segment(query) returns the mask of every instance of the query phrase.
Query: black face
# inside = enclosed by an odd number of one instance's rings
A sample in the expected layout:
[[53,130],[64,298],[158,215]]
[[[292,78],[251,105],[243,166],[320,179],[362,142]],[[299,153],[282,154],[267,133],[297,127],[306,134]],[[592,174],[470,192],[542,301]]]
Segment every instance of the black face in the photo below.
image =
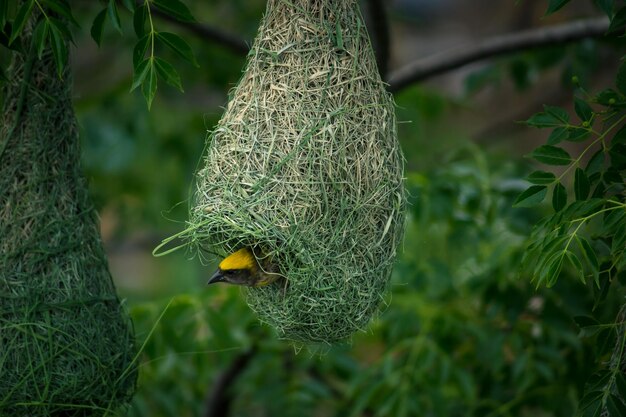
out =
[[240,269],[224,270],[218,269],[216,273],[209,280],[208,284],[212,284],[218,282],[224,282],[236,285],[252,286],[254,282],[251,275],[249,270],[245,269]]

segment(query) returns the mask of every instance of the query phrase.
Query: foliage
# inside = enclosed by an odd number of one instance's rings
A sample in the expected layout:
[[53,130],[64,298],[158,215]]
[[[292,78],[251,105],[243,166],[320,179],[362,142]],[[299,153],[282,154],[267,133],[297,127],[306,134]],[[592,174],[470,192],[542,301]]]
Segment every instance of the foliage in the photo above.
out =
[[[197,62],[189,44],[177,34],[156,29],[152,16],[155,10],[182,22],[195,22],[194,18],[186,5],[179,0],[147,0],[137,3],[130,0],[123,0],[123,5],[133,15],[133,26],[137,39],[133,52],[133,61],[134,75],[131,87],[131,91],[141,86],[149,109],[157,90],[159,78],[183,92],[180,75],[170,62],[156,55],[158,47],[169,48],[180,57],[197,67]],[[68,0],[27,0],[15,3],[17,7],[13,20],[9,20],[9,0],[1,0],[0,5],[0,28],[4,28],[0,37],[0,43],[9,49],[24,50],[30,47],[36,48],[40,59],[45,48],[49,46],[53,51],[59,77],[68,59],[67,45],[73,41],[71,29],[79,24],[74,17]],[[107,21],[122,34],[122,26],[117,0],[108,0],[105,7],[98,13],[92,23],[90,33],[96,44],[101,44],[104,29]],[[32,45],[19,45],[18,41],[26,22],[34,12],[39,12],[42,16],[34,30]]]
[[408,177],[411,208],[404,251],[397,266],[387,308],[368,333],[359,333],[349,345],[339,345],[322,352],[294,352],[292,347],[276,339],[268,328],[260,327],[234,287],[176,296],[160,321],[166,303],[154,302],[135,307],[132,315],[144,339],[157,321],[156,328],[145,346],[139,391],[131,415],[199,415],[214,381],[238,356],[255,345],[256,353],[232,388],[232,415],[341,416],[386,416],[439,415],[443,416],[548,415],[570,417],[576,412],[585,382],[595,370],[594,358],[600,351],[609,352],[612,345],[598,328],[589,327],[581,339],[572,315],[594,315],[605,321],[621,300],[619,294],[610,291],[603,305],[594,308],[593,295],[572,278],[557,283],[553,289],[536,288],[515,275],[526,244],[525,231],[538,219],[536,214],[510,207],[520,189],[520,167],[471,147],[444,158],[444,166]]
[[[616,89],[608,88],[592,95],[581,87],[576,76],[571,81],[578,86],[578,95],[573,99],[576,118],[571,120],[569,112],[563,108],[545,105],[543,112],[537,113],[526,121],[529,126],[552,129],[545,145],[539,146],[528,156],[546,165],[564,167],[557,172],[539,170],[531,173],[527,178],[532,185],[519,195],[515,203],[519,207],[531,207],[544,201],[550,189],[553,213],[539,221],[533,229],[528,246],[521,261],[522,272],[530,275],[536,285],[554,286],[568,267],[593,294],[594,305],[591,316],[580,316],[575,319],[585,336],[595,335],[601,343],[595,358],[599,370],[588,380],[579,408],[585,416],[623,416],[626,412],[626,387],[624,383],[624,368],[626,364],[625,304],[609,322],[602,322],[597,315],[597,308],[603,304],[610,293],[625,295],[626,273],[626,123],[626,63],[622,63],[617,72],[615,81]],[[625,22],[619,21],[626,12],[626,5],[615,12],[613,1],[596,2],[611,19],[611,29],[622,27]],[[547,13],[553,13],[568,1],[551,1]],[[563,146],[568,142],[579,144],[577,154],[573,156]]]
[[[466,135],[443,139],[433,126],[461,103],[425,86],[408,90],[397,96],[399,118],[417,122],[398,126],[408,164],[407,176],[412,201],[404,252],[396,268],[388,307],[368,333],[357,335],[351,345],[335,346],[322,353],[295,352],[266,328],[260,326],[235,287],[180,294],[170,303],[131,301],[132,313],[143,344],[139,391],[130,412],[131,416],[200,416],[207,396],[218,378],[245,352],[254,351],[251,361],[230,388],[231,415],[357,416],[410,415],[467,416],[573,416],[624,415],[626,385],[623,371],[626,339],[624,304],[626,229],[624,178],[626,146],[626,66],[617,70],[614,86],[591,93],[581,86],[591,85],[602,61],[600,42],[590,41],[517,53],[470,75],[465,82],[470,93],[488,84],[511,80],[519,93],[552,68],[560,68],[568,85],[577,87],[572,109],[549,105],[526,121],[528,125],[549,131],[546,142],[529,153],[532,160],[549,167],[535,168],[529,175],[512,154],[468,147],[458,150]],[[196,109],[154,99],[159,79],[182,91],[182,85],[211,84],[221,92],[238,78],[243,63],[206,44],[180,37],[158,17],[164,14],[180,22],[193,22],[198,2],[173,0],[102,1],[83,10],[66,0],[0,0],[0,44],[12,51],[52,49],[57,68],[67,60],[68,45],[77,38],[77,25],[87,28],[98,45],[113,44],[118,32],[133,43],[126,51],[135,73],[122,89],[111,92],[97,104],[78,103],[85,136],[85,161],[99,205],[115,206],[124,233],[153,225],[163,229],[162,209],[184,199],[190,175],[202,149],[200,130],[212,127],[219,111],[213,109],[204,125]],[[238,28],[252,38],[263,2],[235,0],[207,5],[226,4],[244,22]],[[593,4],[611,18],[611,32],[623,33],[626,17],[624,2],[593,0]],[[19,34],[30,12],[42,14],[33,45],[19,45]],[[560,13],[570,0],[546,0],[546,14]],[[126,94],[129,87],[142,91],[152,113],[147,114],[135,95]],[[211,66],[198,73],[193,65],[178,65],[176,59]],[[181,279],[170,272],[165,279],[180,291]],[[621,51],[623,38],[611,37],[612,46]],[[457,149],[444,156],[431,150]],[[145,288],[136,298],[146,299]]]

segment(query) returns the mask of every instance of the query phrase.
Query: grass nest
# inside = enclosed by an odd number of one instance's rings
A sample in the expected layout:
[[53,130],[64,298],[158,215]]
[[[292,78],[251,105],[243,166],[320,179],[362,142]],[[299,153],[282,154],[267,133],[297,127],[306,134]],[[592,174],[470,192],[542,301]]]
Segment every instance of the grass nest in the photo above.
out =
[[[81,171],[79,138],[71,101],[71,78],[68,70],[59,78],[51,53],[45,51],[41,60],[32,54],[16,53],[7,74],[9,79],[4,86],[2,123],[0,131],[0,416],[88,416],[111,415],[129,402],[134,391],[137,373],[133,366],[135,347],[132,325],[116,294],[101,242],[97,215],[88,195],[87,185]],[[30,35],[24,35],[23,44],[30,44]]]
[[248,56],[247,65],[216,128],[208,135],[206,152],[197,175],[187,235],[191,244],[203,257],[208,253],[224,256],[243,246],[253,247],[274,263],[285,278],[266,287],[245,289],[247,302],[261,320],[275,327],[282,337],[296,341],[329,343],[344,339],[357,330],[365,328],[383,299],[403,229],[405,194],[403,186],[403,159],[397,139],[393,101],[378,73],[371,44],[356,0],[269,0],[258,34]]

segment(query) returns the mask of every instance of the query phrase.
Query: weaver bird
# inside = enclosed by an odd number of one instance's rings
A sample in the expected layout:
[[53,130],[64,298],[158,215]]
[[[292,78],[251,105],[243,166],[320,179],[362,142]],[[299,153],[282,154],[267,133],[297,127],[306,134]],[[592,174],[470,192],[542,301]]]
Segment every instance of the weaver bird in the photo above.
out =
[[210,279],[207,284],[212,284],[218,282],[224,282],[237,285],[256,287],[267,285],[273,282],[281,276],[269,262],[263,262],[263,266],[260,265],[252,250],[248,248],[242,248],[223,259],[219,265],[218,269]]

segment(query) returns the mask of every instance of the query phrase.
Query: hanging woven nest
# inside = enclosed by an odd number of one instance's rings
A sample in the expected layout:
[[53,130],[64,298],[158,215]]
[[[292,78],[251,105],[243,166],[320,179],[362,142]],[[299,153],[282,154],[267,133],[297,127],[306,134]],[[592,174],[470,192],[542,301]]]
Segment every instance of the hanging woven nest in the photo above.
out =
[[[132,365],[135,352],[132,325],[117,296],[108,268],[99,233],[99,223],[80,168],[79,138],[71,101],[71,78],[67,68],[59,80],[51,53],[46,52],[40,60],[31,52],[30,56],[16,53],[7,74],[9,80],[5,86],[2,122],[0,129],[0,416],[106,416],[128,403],[134,391],[137,372]],[[25,34],[23,44],[29,46],[30,36]]]
[[198,172],[187,234],[201,254],[210,253],[224,256],[244,246],[256,248],[275,263],[285,278],[266,287],[246,289],[247,302],[261,320],[274,326],[283,338],[307,342],[331,342],[346,338],[357,330],[365,328],[382,300],[402,233],[405,198],[403,186],[403,161],[396,135],[394,104],[378,73],[372,48],[356,0],[269,0],[258,34],[249,54],[246,68],[217,127],[209,134],[202,168]]

